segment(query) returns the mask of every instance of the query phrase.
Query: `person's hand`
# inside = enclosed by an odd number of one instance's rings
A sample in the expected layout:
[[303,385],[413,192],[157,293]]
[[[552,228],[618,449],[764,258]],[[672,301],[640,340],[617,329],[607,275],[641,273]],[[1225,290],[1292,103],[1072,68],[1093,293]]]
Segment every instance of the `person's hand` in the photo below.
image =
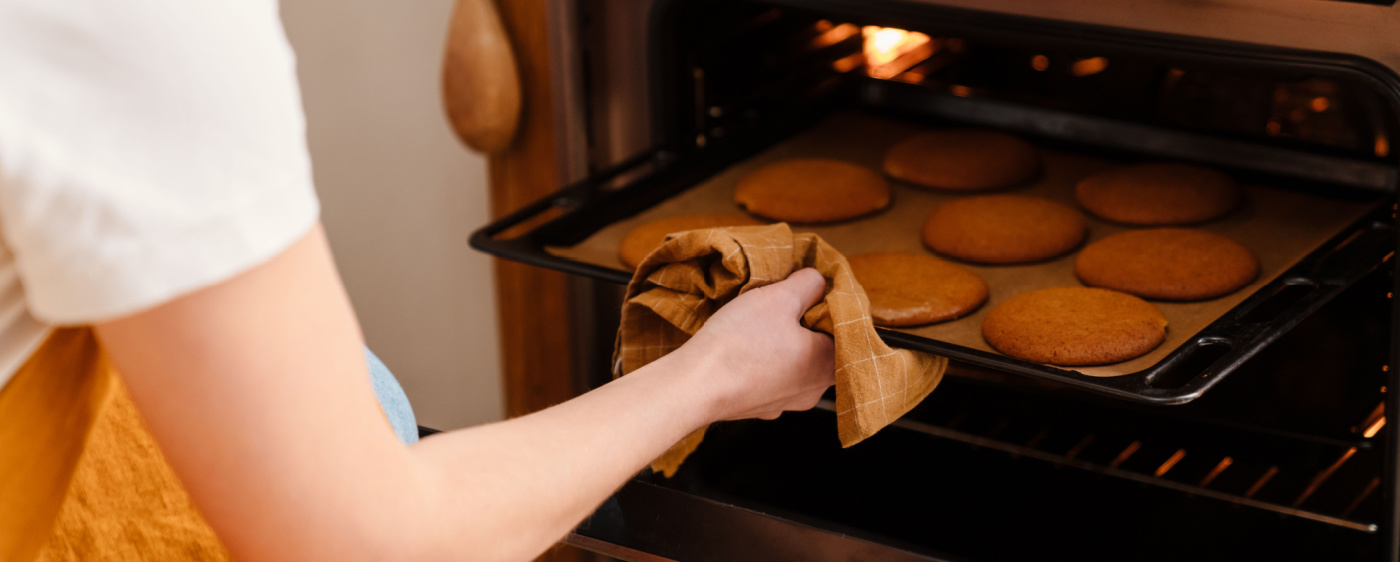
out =
[[775,419],[784,411],[806,410],[814,406],[826,389],[834,383],[834,349],[831,337],[802,327],[799,322],[804,312],[820,300],[825,290],[825,280],[815,269],[807,268],[793,273],[784,281],[747,292],[719,309],[692,339],[670,356],[693,369],[700,392],[710,399],[713,406],[711,418],[716,421],[751,418]]

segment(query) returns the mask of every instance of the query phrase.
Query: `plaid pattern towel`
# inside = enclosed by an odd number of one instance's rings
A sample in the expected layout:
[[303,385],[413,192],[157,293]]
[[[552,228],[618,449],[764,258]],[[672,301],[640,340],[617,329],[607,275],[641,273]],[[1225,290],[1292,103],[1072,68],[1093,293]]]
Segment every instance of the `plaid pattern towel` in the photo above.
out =
[[[793,234],[785,223],[762,226],[705,229],[673,234],[640,265],[628,287],[613,359],[613,377],[626,375],[676,349],[697,332],[718,308],[744,292],[785,279],[789,274],[804,267],[813,267],[829,281],[824,299],[805,313],[802,325],[834,335],[838,437],[847,448],[876,433],[919,403],[941,381],[948,359],[886,346],[875,332],[864,289],[857,283],[845,258],[815,234]],[[670,477],[704,437],[703,427],[682,440],[652,463],[651,468]]]

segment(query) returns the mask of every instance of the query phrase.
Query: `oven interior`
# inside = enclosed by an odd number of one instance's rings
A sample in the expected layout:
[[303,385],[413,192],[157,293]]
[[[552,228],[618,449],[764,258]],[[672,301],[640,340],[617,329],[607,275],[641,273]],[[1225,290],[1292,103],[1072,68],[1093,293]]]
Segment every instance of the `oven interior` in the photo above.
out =
[[[943,559],[990,560],[1375,559],[1380,545],[1382,446],[1375,440],[1387,350],[1367,343],[1390,335],[1385,309],[1390,275],[1380,269],[1312,316],[1216,390],[1189,405],[1166,407],[1131,404],[1074,390],[1012,385],[980,378],[950,377],[919,407],[894,426],[849,450],[839,447],[831,409],[786,414],[775,422],[732,422],[713,426],[700,448],[672,479],[643,474],[646,484],[688,493]],[[621,508],[643,513],[656,508],[622,496]]]
[[[1381,260],[1356,264],[1369,273],[1240,367],[1210,393],[1181,407],[1133,404],[1046,382],[956,364],[941,387],[897,425],[852,449],[840,449],[830,408],[763,422],[720,423],[674,479],[644,474],[640,481],[941,558],[986,560],[1055,559],[1373,559],[1382,555],[1385,523],[1393,518],[1386,495],[1386,386],[1390,379],[1393,252]],[[894,3],[800,2],[801,6],[733,0],[677,0],[660,3],[652,15],[649,76],[651,148],[628,160],[607,151],[616,120],[601,84],[586,88],[589,169],[609,177],[592,188],[617,189],[652,167],[798,130],[835,111],[852,109],[937,126],[957,124],[998,128],[1096,153],[1203,162],[1289,188],[1380,201],[1394,198],[1397,90],[1376,65],[1353,58],[1197,41]],[[606,383],[620,287],[580,281],[595,339],[584,355],[594,360],[581,389]]]
[[[1258,47],[1093,28],[1000,16],[989,26],[982,14],[894,3],[800,2],[802,8],[747,1],[706,0],[667,2],[653,14],[653,137],[658,145],[681,151],[759,130],[770,130],[783,118],[805,121],[837,104],[929,122],[963,121],[1105,148],[1216,163],[1231,167],[1380,190],[1392,188],[1391,141],[1395,133],[1395,92],[1379,81],[1389,73],[1364,61],[1339,55],[1293,53]],[[1275,160],[1281,154],[1327,164],[1324,170],[1305,171]],[[1222,155],[1171,143],[1185,138],[1213,149],[1253,150]],[[1132,139],[1117,135],[1150,131],[1163,139]]]

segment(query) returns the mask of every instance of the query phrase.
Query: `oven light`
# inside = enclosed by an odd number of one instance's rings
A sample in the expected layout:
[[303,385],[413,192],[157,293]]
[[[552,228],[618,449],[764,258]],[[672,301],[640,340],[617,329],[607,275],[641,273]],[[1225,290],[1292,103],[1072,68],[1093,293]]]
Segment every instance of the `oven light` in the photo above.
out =
[[1376,156],[1381,157],[1387,156],[1389,152],[1389,146],[1387,138],[1382,135],[1378,135],[1375,140],[1374,149]]
[[1326,97],[1315,97],[1310,103],[1310,107],[1313,112],[1320,113],[1326,111],[1330,106],[1330,100]]
[[920,33],[913,33],[895,28],[884,28],[873,26],[868,26],[863,29],[865,40],[865,52],[871,63],[876,65],[890,62],[910,49],[928,41],[928,37]]
[[1277,120],[1270,120],[1266,125],[1266,129],[1267,133],[1271,136],[1276,136],[1280,134],[1281,130],[1281,123]]
[[877,78],[891,78],[935,53],[936,45],[928,35],[895,28],[872,26],[866,26],[861,29],[864,41],[863,54],[871,76]]
[[1099,73],[1105,70],[1108,66],[1108,59],[1101,57],[1094,57],[1077,61],[1071,65],[1071,75],[1078,77],[1083,77]]
[[1043,55],[1034,55],[1031,60],[1031,67],[1037,71],[1044,71],[1048,69],[1049,65],[1049,60],[1047,56]]

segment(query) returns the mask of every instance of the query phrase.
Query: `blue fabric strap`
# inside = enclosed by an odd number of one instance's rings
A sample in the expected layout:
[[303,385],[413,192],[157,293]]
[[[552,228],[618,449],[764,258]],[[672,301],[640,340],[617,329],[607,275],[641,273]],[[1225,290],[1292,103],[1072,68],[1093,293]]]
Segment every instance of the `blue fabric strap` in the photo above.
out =
[[403,444],[408,445],[418,442],[418,433],[416,421],[411,405],[401,386],[386,365],[372,352],[366,347],[364,351],[374,391],[381,407],[389,420],[396,435]]

